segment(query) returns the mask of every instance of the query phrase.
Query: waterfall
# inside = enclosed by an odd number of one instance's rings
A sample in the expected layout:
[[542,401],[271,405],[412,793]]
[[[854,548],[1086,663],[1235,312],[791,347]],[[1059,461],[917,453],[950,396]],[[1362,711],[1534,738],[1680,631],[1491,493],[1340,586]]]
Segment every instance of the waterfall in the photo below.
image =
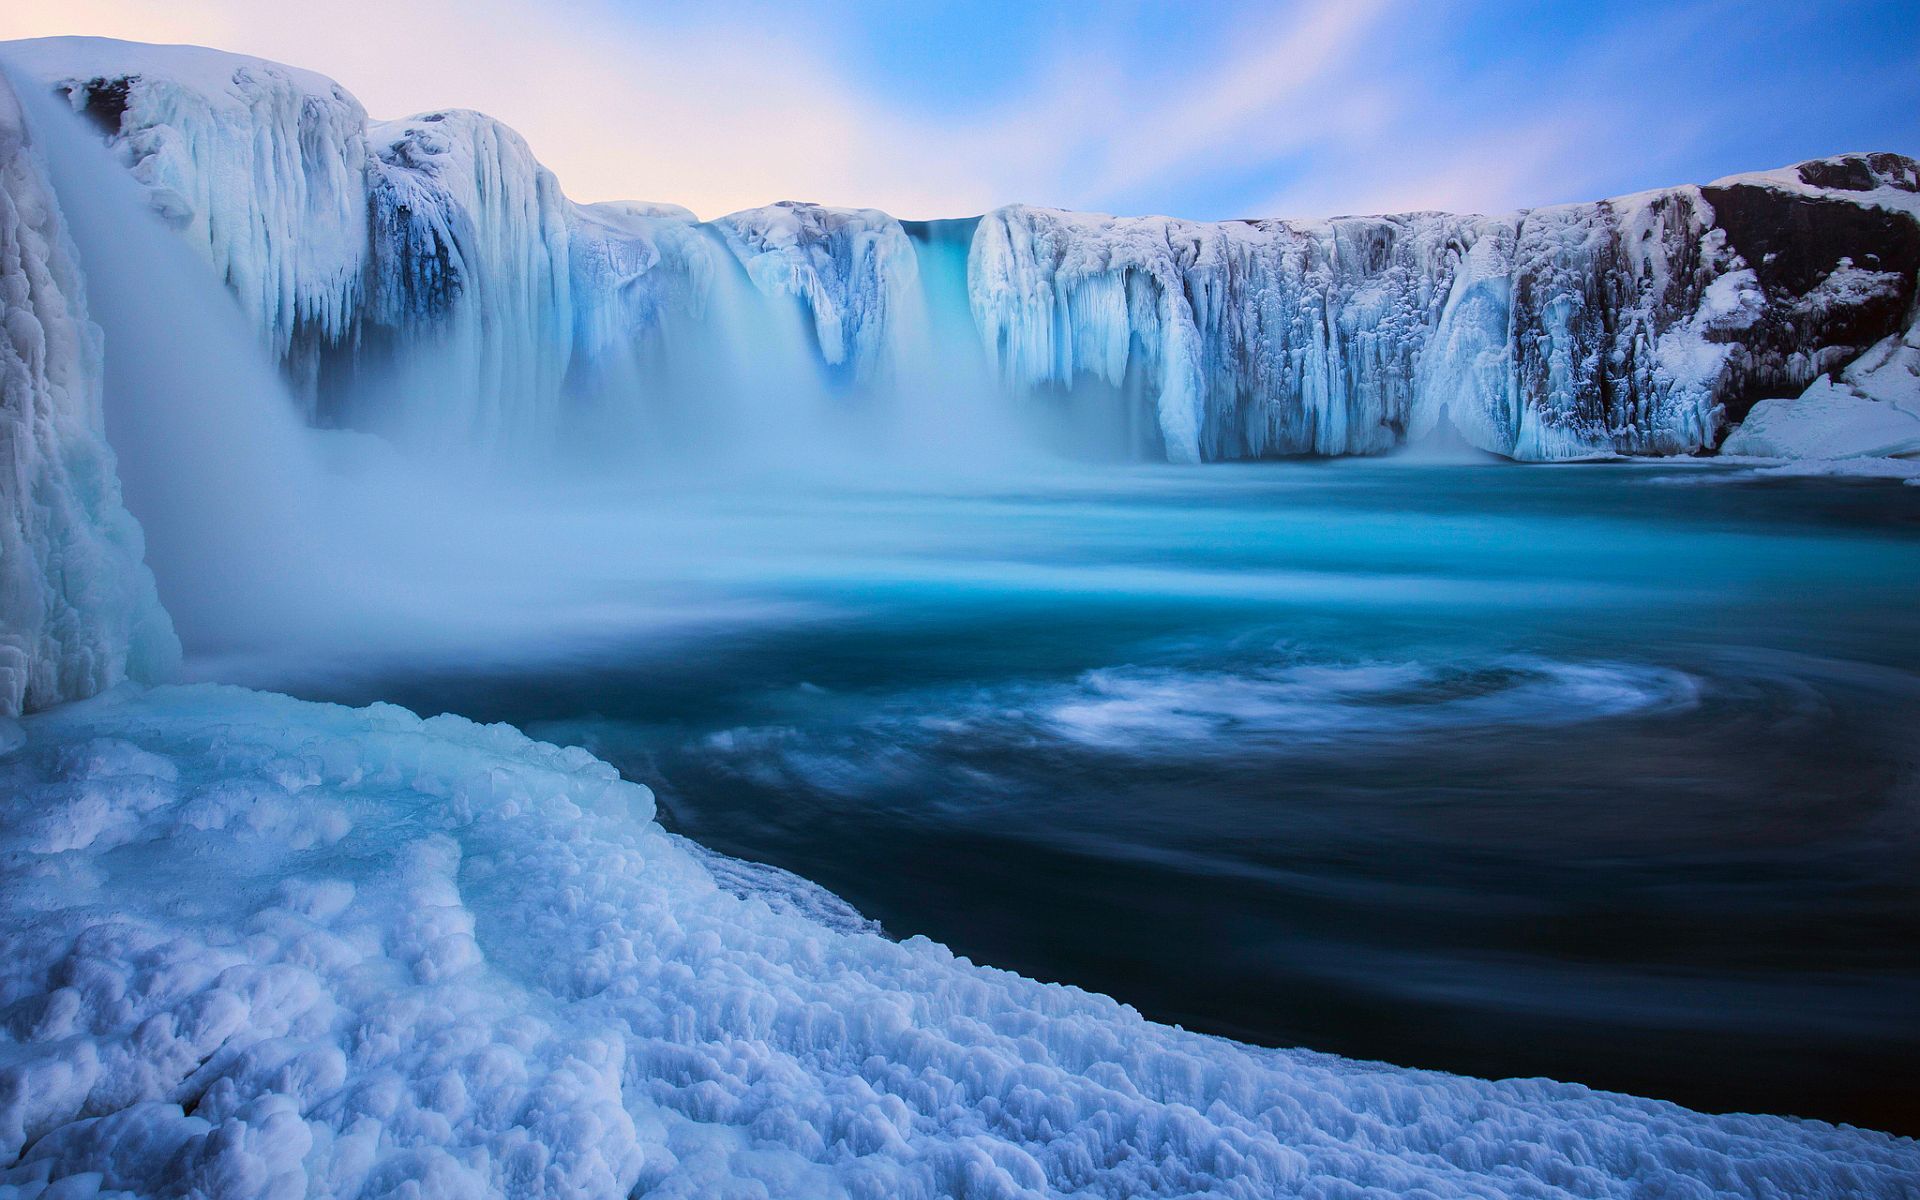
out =
[[103,405],[108,440],[117,454],[126,503],[145,530],[148,560],[167,608],[187,644],[211,649],[258,633],[257,617],[304,603],[326,571],[317,530],[322,477],[314,439],[233,295],[149,207],[145,195],[84,125],[42,88],[26,84],[18,90],[35,140],[45,157],[87,280],[91,314],[105,334]]

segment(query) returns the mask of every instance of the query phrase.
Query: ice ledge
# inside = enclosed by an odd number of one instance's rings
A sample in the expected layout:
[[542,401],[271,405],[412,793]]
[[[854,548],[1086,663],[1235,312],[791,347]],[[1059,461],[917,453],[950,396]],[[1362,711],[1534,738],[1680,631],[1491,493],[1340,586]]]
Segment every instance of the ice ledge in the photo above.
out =
[[288,1196],[411,1193],[441,1195],[1111,1196],[1428,1194],[1436,1196],[1899,1195],[1920,1170],[1920,1145],[1880,1134],[1765,1116],[1702,1116],[1671,1105],[1536,1080],[1489,1082],[1237,1044],[1157,1025],[1104,997],[975,966],[922,939],[896,944],[784,893],[763,898],[747,874],[716,881],[707,859],[653,823],[651,796],[590,756],[447,716],[424,721],[391,706],[347,710],[227,687],[121,690],[25,720],[25,743],[0,760],[0,1191],[43,1187]]

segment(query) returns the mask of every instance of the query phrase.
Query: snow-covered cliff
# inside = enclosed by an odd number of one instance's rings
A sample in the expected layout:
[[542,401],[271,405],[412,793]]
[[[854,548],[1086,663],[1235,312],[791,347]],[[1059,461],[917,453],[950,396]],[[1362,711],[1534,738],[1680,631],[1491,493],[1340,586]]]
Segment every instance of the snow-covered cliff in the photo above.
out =
[[[1920,246],[1920,172],[1897,155],[1850,155],[1715,183],[1495,217],[1436,214],[1205,223],[1078,214],[1016,206],[987,215],[973,230],[965,284],[973,327],[939,324],[1010,391],[1036,405],[1055,393],[1137,430],[1139,448],[1178,461],[1385,451],[1446,426],[1475,446],[1525,461],[1711,450],[1758,402],[1793,398],[1912,325]],[[166,213],[225,275],[321,421],[371,428],[430,445],[537,454],[584,417],[627,416],[614,426],[638,437],[649,409],[687,401],[686,373],[714,369],[713,358],[665,363],[667,345],[702,324],[712,344],[780,346],[775,363],[739,384],[763,389],[781,371],[822,378],[840,390],[912,387],[937,375],[917,243],[886,213],[785,203],[701,223],[662,205],[572,205],[514,132],[478,113],[444,112],[373,125],[339,86],[307,72],[196,48],[60,39],[9,44],[7,56],[93,117]],[[803,363],[784,348],[781,307],[798,306],[812,347]],[[1801,426],[1834,406],[1801,408]]]
[[207,254],[275,353],[310,377],[318,348],[346,339],[363,306],[369,238],[367,114],[345,90],[323,76],[263,60],[190,46],[157,47],[97,38],[59,38],[9,44],[5,56],[23,76],[60,83],[75,107],[93,119],[122,163],[148,188],[153,208]]
[[716,281],[734,274],[770,304],[802,304],[822,362],[864,382],[889,371],[901,297],[916,295],[912,251],[898,223],[883,214],[779,204],[699,227],[690,214],[667,205],[570,203],[518,134],[484,114],[451,110],[374,124],[338,85],[311,73],[199,48],[63,38],[9,44],[5,55],[23,72],[57,88],[98,124],[125,164],[149,187],[153,205],[205,253],[234,289],[320,423],[368,428],[428,447],[470,446],[512,456],[542,451],[578,416],[658,400],[660,329],[675,318],[724,320],[730,306],[713,304]]
[[171,626],[157,599],[153,578],[144,564],[141,530],[123,506],[113,453],[106,443],[101,413],[99,333],[87,316],[83,279],[55,197],[29,138],[19,101],[0,75],[0,718],[93,694],[129,676],[150,680],[164,675],[180,653]]

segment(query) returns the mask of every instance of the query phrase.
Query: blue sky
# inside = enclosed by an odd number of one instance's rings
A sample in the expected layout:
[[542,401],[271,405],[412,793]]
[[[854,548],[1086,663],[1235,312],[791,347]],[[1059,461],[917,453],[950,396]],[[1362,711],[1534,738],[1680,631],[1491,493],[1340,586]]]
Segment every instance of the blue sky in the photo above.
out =
[[680,200],[706,215],[785,197],[879,206],[906,216],[954,215],[1012,201],[1205,218],[1442,208],[1499,210],[1707,179],[1843,150],[1884,149],[1920,154],[1920,1],[1515,3],[1504,0],[1295,0],[1289,3],[882,3],[877,0],[704,0],[690,5],[611,0],[338,0],[326,5],[210,0],[24,0],[0,20],[10,36],[76,32],[209,44],[304,64],[340,79],[380,117],[454,104],[486,109],[519,128],[575,197]]

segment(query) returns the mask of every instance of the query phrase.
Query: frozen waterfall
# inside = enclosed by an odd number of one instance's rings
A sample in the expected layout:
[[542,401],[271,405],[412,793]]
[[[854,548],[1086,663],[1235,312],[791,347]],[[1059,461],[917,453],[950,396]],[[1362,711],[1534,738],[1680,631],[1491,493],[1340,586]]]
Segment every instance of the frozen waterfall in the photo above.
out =
[[145,563],[142,532],[122,503],[116,460],[105,439],[101,406],[101,338],[89,315],[87,289],[42,153],[7,78],[0,74],[0,458],[0,719],[92,694],[125,678],[154,679],[167,673],[180,648]]
[[[452,110],[370,125],[354,99],[326,78],[239,55],[84,38],[12,43],[8,55],[93,118],[157,207],[229,282],[316,422],[371,430],[435,451],[538,462],[560,446],[641,461],[691,444],[765,451],[810,440],[884,458],[899,444],[859,445],[858,431],[936,423],[919,441],[939,452],[942,419],[974,420],[1010,406],[1065,446],[1187,462],[1283,455],[1380,454],[1435,432],[1522,461],[1711,450],[1757,401],[1791,397],[1907,327],[1920,263],[1920,196],[1913,163],[1890,155],[1848,156],[1716,183],[1494,217],[1438,214],[1203,223],[1007,207],[974,221],[904,225],[881,212],[785,202],[700,223],[671,205],[572,204],[517,134],[482,114]],[[949,303],[961,237],[966,321]],[[944,272],[937,301],[922,277],[925,262]],[[736,263],[753,287],[731,286]]]

